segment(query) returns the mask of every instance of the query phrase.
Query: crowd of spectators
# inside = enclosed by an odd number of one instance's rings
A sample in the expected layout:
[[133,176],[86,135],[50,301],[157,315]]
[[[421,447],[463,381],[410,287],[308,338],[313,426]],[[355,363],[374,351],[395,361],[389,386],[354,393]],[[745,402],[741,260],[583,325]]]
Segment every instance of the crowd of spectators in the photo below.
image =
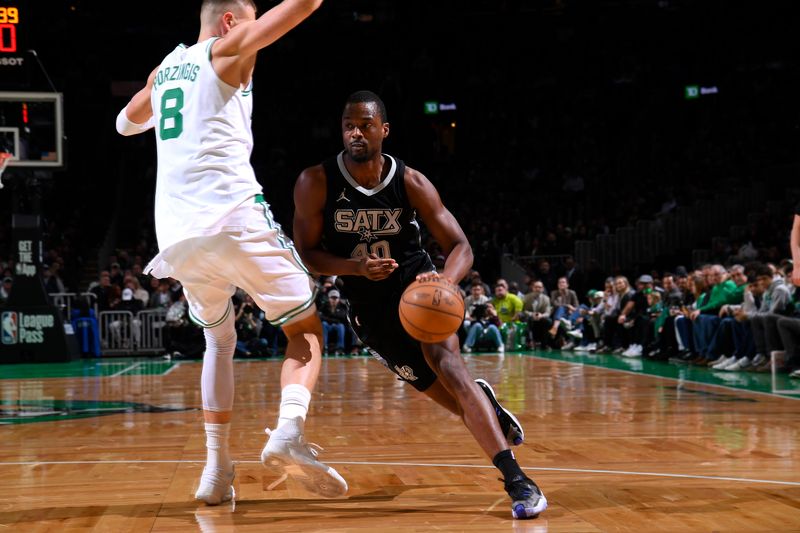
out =
[[[80,312],[94,315],[95,311],[130,311],[133,317],[130,345],[120,345],[123,340],[120,332],[124,324],[118,319],[109,323],[111,337],[115,340],[115,346],[132,349],[138,346],[141,338],[141,323],[136,314],[144,310],[163,310],[164,320],[158,324],[163,328],[165,353],[175,358],[194,358],[202,356],[204,345],[202,329],[190,320],[188,307],[181,283],[173,278],[158,279],[143,273],[143,256],[118,249],[109,259],[109,265],[100,271],[98,279],[91,282],[84,290],[91,295],[89,299],[78,298]],[[271,324],[265,319],[265,315],[249,294],[238,288],[232,298],[237,335],[236,357],[270,357],[282,354],[286,344],[286,338],[281,328]],[[323,325],[324,351],[326,355],[362,354],[364,348],[350,326],[347,316],[347,301],[341,298],[335,286],[335,277],[319,279],[317,307]],[[4,288],[0,286],[0,295],[4,294]]]
[[[800,305],[795,305],[798,297],[790,281],[791,260],[773,261],[776,249],[786,249],[786,215],[764,213],[754,217],[753,238],[760,236],[759,226],[776,229],[783,223],[782,246],[775,239],[750,242],[747,254],[740,248],[727,248],[722,262],[687,269],[681,265],[669,270],[651,268],[629,279],[626,275],[583,270],[571,256],[539,258],[521,283],[496,278],[491,287],[476,269],[460,285],[464,291],[466,311],[463,327],[459,332],[463,352],[522,350],[537,349],[595,353],[628,358],[642,358],[708,367],[716,371],[770,371],[773,359],[778,371],[800,376]],[[148,248],[146,237],[132,251],[118,250],[87,288],[98,311],[129,311],[133,314],[146,309],[162,309],[165,313],[165,351],[177,357],[200,357],[203,350],[202,330],[191,322],[180,282],[171,278],[159,280],[142,273]],[[240,290],[233,297],[238,341],[238,357],[268,357],[280,354],[286,343],[281,328],[271,325],[249,295]],[[335,277],[320,278],[317,307],[323,326],[324,350],[327,355],[359,354],[365,350],[347,321],[347,306]],[[41,274],[49,293],[66,290],[56,269],[45,266]],[[13,261],[4,261],[0,300],[7,298],[13,277]],[[444,257],[430,240],[428,249],[440,267]],[[140,342],[140,322],[135,320],[132,329],[133,347]],[[111,336],[119,336],[120,322],[110,323]],[[56,250],[47,254],[52,264],[59,264]]]
[[691,271],[679,265],[672,270],[641,274],[632,282],[624,274],[610,277],[581,295],[570,287],[570,270],[561,269],[554,282],[535,275],[528,276],[525,291],[513,286],[503,279],[496,280],[491,300],[485,293],[485,283],[475,270],[461,285],[465,293],[466,314],[461,334],[464,339],[462,351],[468,354],[478,348],[488,351],[525,350],[537,349],[595,353],[626,358],[645,358],[683,365],[689,364],[727,372],[770,372],[774,366],[776,371],[800,379],[800,294],[791,283],[793,264],[787,259],[779,263],[753,262],[742,265],[705,264]]

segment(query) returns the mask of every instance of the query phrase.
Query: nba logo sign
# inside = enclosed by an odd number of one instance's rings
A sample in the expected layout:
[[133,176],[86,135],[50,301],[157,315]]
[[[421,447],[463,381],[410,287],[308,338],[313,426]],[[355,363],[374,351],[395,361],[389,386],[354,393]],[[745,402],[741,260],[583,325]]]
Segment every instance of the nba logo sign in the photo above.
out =
[[12,345],[18,343],[18,316],[16,312],[10,311],[2,312],[2,344]]

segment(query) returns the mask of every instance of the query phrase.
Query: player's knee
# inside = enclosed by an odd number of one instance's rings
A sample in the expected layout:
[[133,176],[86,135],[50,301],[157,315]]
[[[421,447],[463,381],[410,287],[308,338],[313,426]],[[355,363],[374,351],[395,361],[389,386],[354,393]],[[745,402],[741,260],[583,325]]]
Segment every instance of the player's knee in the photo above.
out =
[[282,328],[288,339],[290,339],[299,335],[310,334],[320,337],[322,337],[322,325],[320,320],[316,313],[314,313],[299,320],[283,325]]
[[207,348],[206,353],[210,353],[216,356],[232,356],[235,351],[235,347],[237,339],[234,321],[227,320],[222,324],[212,328],[208,328],[204,329],[204,334]]
[[471,388],[475,386],[474,381],[465,368],[447,364],[442,367],[442,376],[446,377],[455,394],[460,397],[464,394],[467,394]]
[[462,360],[460,354],[442,347],[438,347],[431,351],[430,363],[436,374],[444,378],[450,386],[462,390],[473,385],[473,381]]
[[311,333],[301,333],[290,336],[287,335],[288,343],[285,357],[294,359],[304,364],[310,362],[315,356],[320,358],[322,351],[321,352],[322,343],[321,336],[315,335]]
[[304,363],[308,363],[316,355],[317,357],[321,356],[322,344],[322,326],[318,317],[315,313],[306,317],[283,326],[283,330],[286,335],[288,342],[286,357],[292,358]]
[[411,382],[412,386],[446,409],[450,412],[460,417],[463,417],[463,410],[457,398],[448,387],[444,380],[437,376],[433,376],[430,380],[424,378],[421,383],[417,381]]

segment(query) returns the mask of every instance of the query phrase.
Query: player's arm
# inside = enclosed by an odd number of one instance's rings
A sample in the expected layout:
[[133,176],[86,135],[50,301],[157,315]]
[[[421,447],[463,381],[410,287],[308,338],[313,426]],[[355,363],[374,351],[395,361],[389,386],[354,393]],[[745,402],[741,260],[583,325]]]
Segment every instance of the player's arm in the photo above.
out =
[[376,281],[385,279],[399,266],[393,258],[382,259],[372,254],[367,258],[350,258],[337,256],[323,249],[321,245],[324,225],[324,212],[327,193],[327,181],[323,167],[318,165],[304,170],[298,178],[294,190],[295,211],[293,221],[293,235],[295,245],[302,259],[311,270],[322,275],[344,275],[363,276]]
[[117,131],[122,135],[129,136],[145,132],[154,126],[152,109],[150,97],[154,79],[158,68],[155,68],[148,77],[146,85],[133,96],[128,104],[122,109],[118,115],[116,123]]
[[469,271],[473,262],[473,253],[465,234],[453,215],[443,204],[437,190],[425,176],[416,170],[406,167],[405,178],[405,187],[411,205],[416,211],[436,241],[440,246],[446,258],[444,270],[441,275],[451,281],[463,279]]
[[321,4],[323,0],[284,0],[279,4],[263,14],[253,22],[244,22],[233,27],[225,36],[214,43],[212,50],[212,54],[217,57],[230,57],[237,56],[244,58],[253,56],[261,49],[271,44],[287,33],[314,12]]

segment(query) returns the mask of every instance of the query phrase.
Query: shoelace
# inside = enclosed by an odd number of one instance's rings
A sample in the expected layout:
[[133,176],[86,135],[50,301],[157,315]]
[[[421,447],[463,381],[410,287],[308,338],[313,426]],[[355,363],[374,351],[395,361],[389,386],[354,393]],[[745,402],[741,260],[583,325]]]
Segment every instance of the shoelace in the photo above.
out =
[[[306,447],[311,455],[315,458],[325,449],[318,444],[310,442],[307,442],[304,435],[300,435],[298,440],[300,444]],[[273,430],[265,427],[265,432],[267,436],[271,436]]]
[[[528,485],[523,489],[519,495],[520,496],[526,499],[532,497],[535,493],[536,492],[532,486]],[[505,484],[506,479],[501,478],[497,479]],[[524,480],[519,480],[522,481]]]
[[526,489],[522,491],[521,495],[525,498],[529,498],[533,495],[533,491],[527,488]]

